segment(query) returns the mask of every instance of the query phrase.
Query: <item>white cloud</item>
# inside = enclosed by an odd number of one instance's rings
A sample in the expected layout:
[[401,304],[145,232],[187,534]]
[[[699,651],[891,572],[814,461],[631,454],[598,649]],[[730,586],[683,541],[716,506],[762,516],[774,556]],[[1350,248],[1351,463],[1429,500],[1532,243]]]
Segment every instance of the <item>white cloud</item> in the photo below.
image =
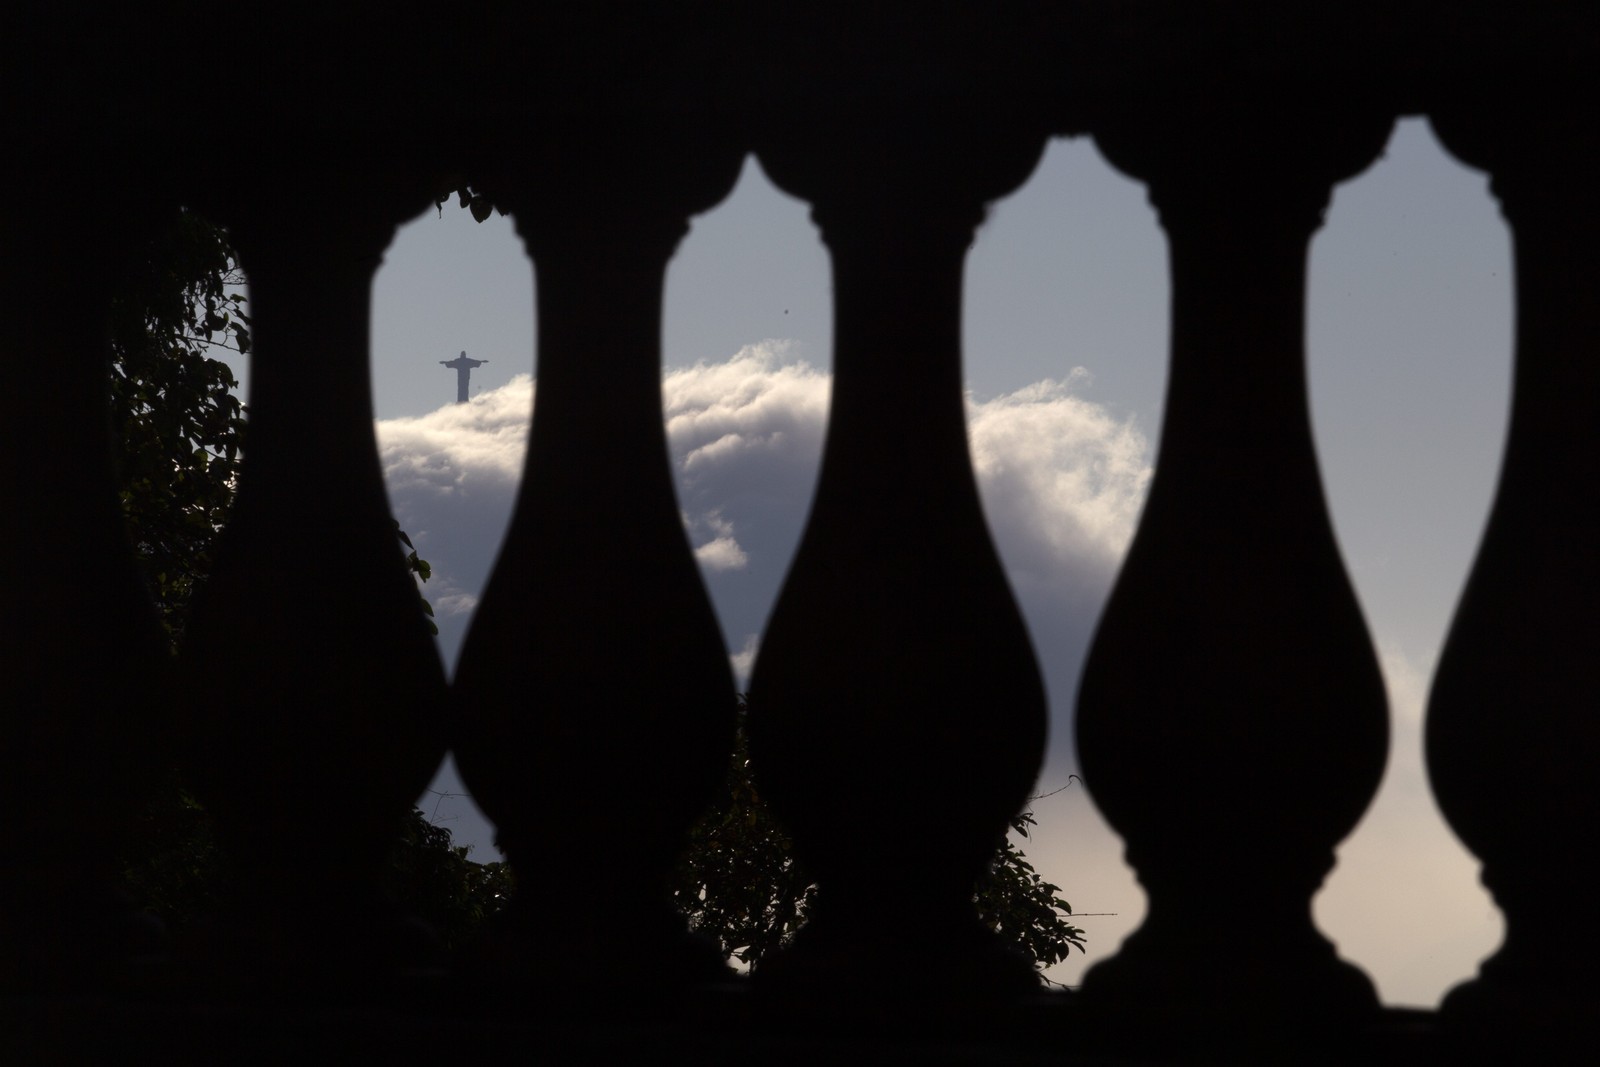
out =
[[719,507],[703,515],[697,521],[685,515],[685,524],[692,536],[700,531],[710,532],[711,539],[695,547],[694,552],[697,560],[703,568],[713,571],[738,570],[747,566],[749,558],[735,536],[733,524],[724,518]]
[[442,595],[433,600],[436,615],[453,616],[468,615],[477,605],[478,597],[468,593],[455,592]]
[[744,568],[748,563],[748,556],[733,537],[724,535],[716,538],[695,548],[695,557],[702,566],[714,570],[736,570]]
[[769,340],[745,347],[723,363],[702,362],[666,373],[662,384],[667,430],[674,451],[682,454],[681,467],[685,484],[692,487],[706,472],[749,452],[772,454],[804,452],[820,446],[830,395],[830,377],[797,357],[792,342]]
[[759,634],[751,633],[746,635],[740,651],[731,655],[730,660],[737,686],[742,692],[747,686],[759,646]]
[[501,387],[483,392],[466,403],[446,405],[424,416],[381,420],[376,424],[385,478],[394,497],[407,490],[425,488],[443,495],[466,492],[480,483],[499,488],[517,482],[526,449],[527,428],[533,401],[533,379],[522,373]]
[[1091,560],[1114,567],[1130,542],[1151,475],[1150,442],[1131,419],[1118,420],[1103,407],[1072,393],[1090,380],[1080,367],[1064,381],[1045,380],[984,402],[968,401],[970,446],[990,525],[1028,538],[1010,537],[1007,562],[1015,569],[1049,569]]

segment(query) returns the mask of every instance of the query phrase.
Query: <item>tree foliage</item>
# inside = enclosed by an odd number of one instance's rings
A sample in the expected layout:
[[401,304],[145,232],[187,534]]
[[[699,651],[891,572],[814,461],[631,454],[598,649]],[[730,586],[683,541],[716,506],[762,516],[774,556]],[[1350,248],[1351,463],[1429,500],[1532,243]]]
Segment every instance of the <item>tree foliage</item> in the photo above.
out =
[[460,207],[469,211],[476,222],[481,223],[487,220],[491,214],[497,212],[504,217],[507,213],[506,208],[497,205],[483,192],[474,190],[463,174],[458,173],[445,176],[435,195],[435,205],[442,219],[444,205],[453,197],[457,199]]
[[227,363],[212,357],[217,348],[248,354],[252,341],[238,261],[222,229],[185,211],[151,243],[123,277],[110,305],[112,419],[122,483],[119,495],[135,550],[173,643],[181,641],[183,617],[192,596],[209,571],[216,535],[226,520],[234,497],[245,428],[245,407],[234,394],[239,385]]
[[468,859],[470,847],[454,845],[449,830],[430,821],[421,810],[414,808],[403,824],[384,875],[384,887],[397,906],[427,923],[447,949],[457,947],[469,940],[484,923],[508,904],[515,888],[510,866],[503,862],[479,863]]
[[697,931],[715,939],[728,957],[755,968],[766,954],[786,943],[803,922],[817,888],[793,853],[791,840],[757,792],[752,779],[744,726],[748,708],[745,697],[740,696],[736,742],[721,796],[692,829],[672,890],[675,901]]
[[[212,817],[175,780],[140,814],[123,861],[122,887],[128,897],[177,932],[216,910],[221,889],[229,875],[226,852],[219,847]],[[430,822],[421,810],[414,807],[400,826],[383,873],[383,890],[400,909],[426,923],[446,949],[461,945],[508,902],[514,889],[509,867],[502,862],[478,863],[468,859],[469,846],[454,846],[448,829]]]
[[[769,811],[753,782],[743,726],[749,705],[741,695],[736,744],[721,797],[694,828],[676,874],[673,896],[696,930],[717,940],[727,955],[755,969],[769,952],[786,944],[802,924],[818,889],[794,854],[790,837]],[[1084,932],[1070,923],[1071,905],[1060,896],[1060,887],[1043,880],[1008,833],[999,843],[994,862],[975,888],[974,901],[981,919],[1007,943],[1043,969],[1066,958],[1074,946],[1084,952]],[[1014,817],[1010,831],[1026,839],[1036,823],[1031,811]],[[885,922],[895,906],[892,893],[884,893]]]
[[170,930],[179,931],[215,910],[225,871],[224,855],[218,847],[212,818],[172,773],[152,801],[139,812],[123,851],[121,889],[139,907],[161,919]]
[[1031,811],[1024,811],[1011,820],[1011,833],[1002,838],[993,863],[975,890],[975,901],[980,917],[1011,947],[1034,961],[1040,970],[1067,959],[1073,947],[1086,952],[1084,932],[1071,923],[1072,907],[1060,894],[1061,888],[1042,879],[1010,834],[1031,838],[1029,828],[1037,824]]

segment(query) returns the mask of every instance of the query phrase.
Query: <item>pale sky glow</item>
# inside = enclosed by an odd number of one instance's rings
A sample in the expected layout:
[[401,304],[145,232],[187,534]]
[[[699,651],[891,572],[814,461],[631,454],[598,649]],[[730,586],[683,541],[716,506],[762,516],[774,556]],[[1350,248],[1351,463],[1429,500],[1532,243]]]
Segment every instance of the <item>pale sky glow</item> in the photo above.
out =
[[[1508,237],[1482,176],[1446,158],[1423,121],[1402,122],[1384,161],[1339,191],[1312,251],[1308,344],[1314,428],[1335,527],[1388,678],[1394,719],[1393,753],[1381,792],[1314,907],[1319,926],[1374,977],[1388,1003],[1431,1005],[1498,943],[1501,920],[1428,796],[1419,735],[1428,679],[1490,502],[1503,434],[1509,377],[1511,284]],[[990,523],[1040,657],[1052,706],[1053,734],[1040,792],[1058,788],[1076,768],[1070,713],[1079,667],[1148,485],[1165,384],[1167,291],[1165,243],[1140,185],[1112,172],[1087,140],[1055,141],[1027,186],[995,207],[969,255],[964,325],[971,446]],[[828,263],[804,205],[777,192],[750,161],[726,203],[697,220],[669,270],[664,328],[664,411],[682,511],[738,672],[748,673],[762,626],[803,524],[826,422],[831,340]],[[436,571],[425,591],[438,609],[441,649],[451,665],[510,514],[534,389],[532,272],[507,219],[478,224],[452,203],[405,226],[388,253],[374,291],[374,388],[381,452],[395,513]],[[1079,911],[1119,913],[1083,919],[1091,951],[1052,975],[1071,984],[1141,920],[1144,897],[1120,860],[1121,844],[1093,811],[1091,781],[1038,803],[1039,834],[1025,849]],[[1194,902],[1197,921],[1248,924],[1252,889],[1218,870],[1215,898]],[[452,801],[447,826],[483,860],[493,855],[487,826],[465,801]],[[473,402],[455,406],[455,373],[437,364],[461,352],[490,362],[472,372]]]

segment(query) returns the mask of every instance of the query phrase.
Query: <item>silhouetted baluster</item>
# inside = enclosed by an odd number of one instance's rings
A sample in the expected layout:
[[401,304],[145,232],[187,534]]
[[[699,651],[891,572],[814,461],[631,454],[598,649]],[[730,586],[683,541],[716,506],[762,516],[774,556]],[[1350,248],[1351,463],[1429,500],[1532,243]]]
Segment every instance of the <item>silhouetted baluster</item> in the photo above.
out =
[[1040,769],[1046,727],[1043,689],[1031,647],[983,520],[967,446],[960,343],[963,260],[985,203],[1019,185],[1037,160],[1044,138],[1009,130],[917,128],[910,125],[793,136],[760,151],[763,166],[781,187],[808,200],[832,259],[835,335],[831,413],[818,487],[802,542],[763,639],[751,692],[751,752],[758,785],[792,833],[801,859],[820,883],[816,907],[794,944],[757,971],[774,986],[848,998],[861,991],[1004,992],[1032,988],[1032,970],[980,925],[971,903],[974,884]]
[[523,159],[490,188],[497,202],[511,210],[537,269],[537,391],[529,450],[511,526],[464,646],[454,689],[458,764],[518,877],[518,892],[505,922],[484,947],[483,965],[534,973],[555,984],[710,981],[726,974],[719,951],[687,936],[665,886],[688,830],[722,779],[731,747],[735,705],[727,653],[685,533],[671,478],[661,395],[660,335],[664,270],[693,213],[714,205],[732,187],[743,155],[739,148],[662,131],[592,133]]
[[295,966],[307,952],[343,966],[381,968],[398,948],[378,900],[375,880],[404,813],[428,783],[445,750],[445,690],[440,662],[389,514],[374,439],[368,363],[370,284],[395,223],[429,204],[426,178],[407,190],[386,176],[346,174],[331,166],[329,173],[262,176],[237,188],[215,215],[229,226],[249,280],[254,339],[245,452],[234,513],[220,540],[214,572],[195,601],[184,647],[186,777],[214,815],[236,873],[228,922],[219,925],[217,950],[261,956],[261,967]]
[[1506,916],[1506,941],[1473,981],[1456,988],[1443,1005],[1452,1023],[1481,1027],[1513,1026],[1508,1035],[1533,1036],[1532,1022],[1591,1024],[1600,1006],[1600,918],[1594,913],[1589,873],[1600,867],[1600,717],[1600,378],[1600,227],[1594,207],[1600,172],[1592,110],[1549,85],[1536,85],[1527,95],[1435,115],[1433,125],[1452,152],[1489,172],[1513,236],[1516,298],[1515,370],[1508,436],[1495,503],[1436,673],[1426,726],[1428,767],[1439,804],[1454,830],[1484,863],[1482,879]]
[[1347,1016],[1376,1008],[1373,985],[1312,926],[1309,901],[1334,863],[1333,847],[1352,829],[1377,787],[1385,761],[1388,722],[1382,678],[1335,542],[1321,489],[1308,414],[1303,343],[1307,247],[1336,182],[1362,170],[1383,148],[1389,119],[1266,109],[1121,117],[1096,128],[1096,141],[1111,163],[1147,183],[1170,244],[1172,300],[1170,377],[1159,454],[1142,520],[1095,636],[1078,695],[1077,732],[1086,783],[1105,816],[1127,842],[1126,855],[1149,895],[1149,915],[1115,957],[1090,969],[1083,994],[1136,1011],[1250,1018],[1263,1026],[1311,1015]]
[[0,840],[0,988],[81,985],[104,979],[103,964],[160,947],[159,927],[118,901],[112,890],[122,836],[149,794],[165,733],[170,652],[133,559],[116,493],[108,411],[107,300],[124,258],[137,250],[155,216],[104,181],[103,158],[81,173],[42,172],[37,179],[75,208],[69,212],[9,211],[0,222],[0,290],[7,304],[0,320],[0,350],[9,362],[9,380],[0,392],[4,482],[5,637],[0,642]]

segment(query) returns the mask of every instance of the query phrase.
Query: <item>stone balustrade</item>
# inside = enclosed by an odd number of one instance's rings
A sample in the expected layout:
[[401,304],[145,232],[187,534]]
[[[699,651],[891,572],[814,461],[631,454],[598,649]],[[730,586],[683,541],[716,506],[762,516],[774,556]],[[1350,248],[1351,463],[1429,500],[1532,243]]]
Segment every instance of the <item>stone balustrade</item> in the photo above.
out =
[[[1424,1061],[1572,1036],[1600,1017],[1599,929],[1582,874],[1600,853],[1600,491],[1600,395],[1596,124],[1581,87],[1599,70],[1595,18],[1576,5],[1394,3],[1330,5],[1060,2],[831,6],[492,4],[411,21],[374,5],[292,16],[184,4],[79,21],[56,11],[12,17],[0,77],[13,196],[0,222],[0,348],[17,368],[3,398],[8,606],[0,687],[0,989],[15,1040],[117,1043],[179,1019],[196,1032],[313,1033],[308,1007],[273,998],[309,985],[322,1003],[360,1003],[339,1045],[404,1055],[479,1017],[498,1048],[695,1049],[709,1058],[803,1059],[840,1043],[918,1057],[965,1042],[975,1062]],[[1305,255],[1334,187],[1374,161],[1398,115],[1426,114],[1451,152],[1489,173],[1514,237],[1517,318],[1513,414],[1496,504],[1435,679],[1426,728],[1434,793],[1507,916],[1507,943],[1435,1013],[1390,1011],[1312,925],[1309,902],[1379,783],[1389,728],[1379,669],[1331,531],[1311,441],[1304,364]],[[1147,922],[1072,995],[1042,995],[974,920],[967,888],[1039,770],[1046,722],[1036,658],[983,523],[964,437],[960,340],[963,255],[986,207],[1021,185],[1050,136],[1092,136],[1112,164],[1147,185],[1170,245],[1172,368],[1154,485],[1082,677],[1075,724],[1086,775],[1151,899]],[[751,151],[778,185],[810,203],[833,264],[836,383],[814,509],[754,668],[751,736],[772,802],[821,885],[813,923],[748,991],[688,937],[663,888],[684,833],[715,787],[732,740],[733,681],[671,490],[659,386],[662,278],[690,218],[724,198]],[[452,685],[447,685],[392,536],[373,437],[367,347],[371,279],[394,229],[460,173],[510,211],[537,273],[539,390],[517,509]],[[120,523],[107,420],[103,315],[116,268],[181,204],[229,227],[249,273],[255,328],[250,440],[234,516],[178,662],[171,663]],[[430,960],[376,901],[386,830],[452,749],[526,889],[499,941],[457,961]],[[213,942],[178,953],[106,895],[120,832],[163,768],[180,766],[249,876]],[[1216,931],[1181,914],[1222,872],[1253,887],[1250,918]],[[574,891],[549,865],[604,829],[618,873]],[[866,814],[913,790],[928,798],[891,861]],[[886,931],[864,919],[886,879],[904,886],[905,929]],[[452,974],[527,994],[487,1011],[449,993]],[[412,1013],[392,999],[421,973],[439,999]],[[310,805],[340,813],[337,842],[307,837]],[[314,601],[288,598],[302,569],[317,568]],[[613,978],[624,955],[648,988]]]

